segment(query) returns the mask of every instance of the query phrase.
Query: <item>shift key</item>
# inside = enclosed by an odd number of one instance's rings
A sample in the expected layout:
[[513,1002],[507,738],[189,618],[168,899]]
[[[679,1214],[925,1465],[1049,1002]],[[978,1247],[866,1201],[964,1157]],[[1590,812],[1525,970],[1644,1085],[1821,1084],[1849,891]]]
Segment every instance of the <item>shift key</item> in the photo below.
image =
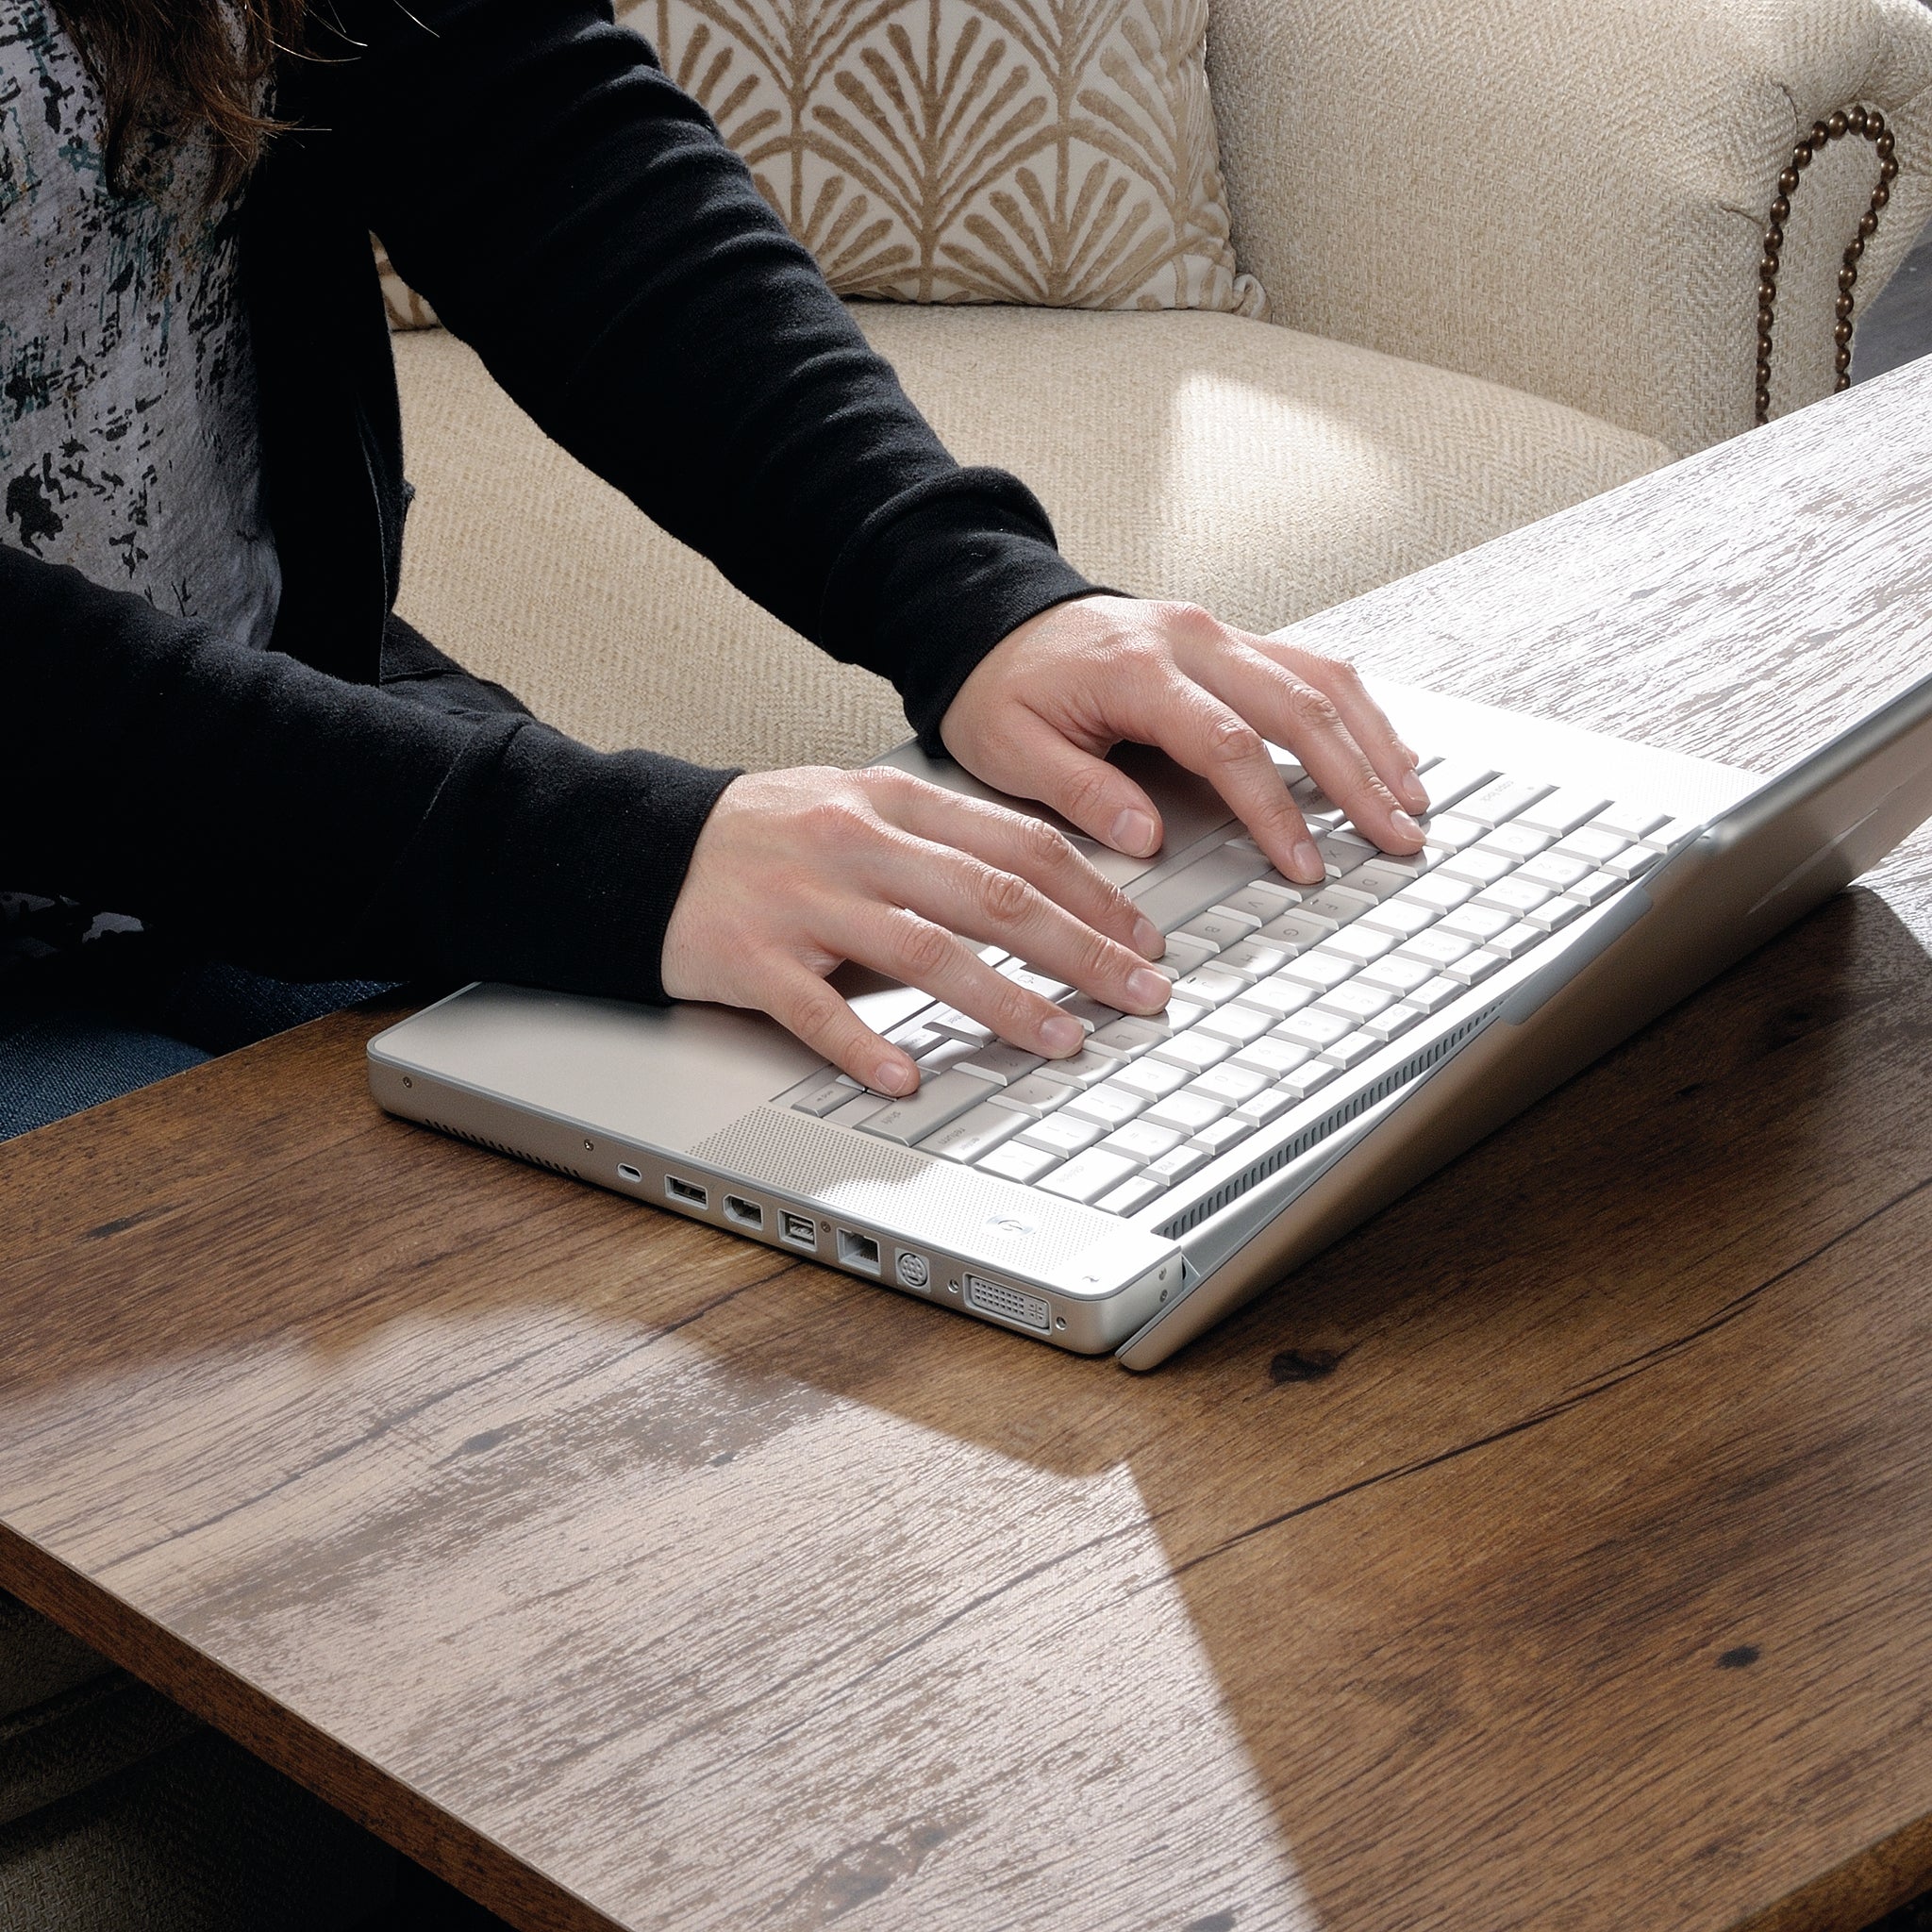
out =
[[908,1146],[924,1138],[974,1107],[989,1099],[997,1089],[986,1079],[955,1069],[924,1080],[915,1093],[886,1105],[860,1124],[860,1130]]

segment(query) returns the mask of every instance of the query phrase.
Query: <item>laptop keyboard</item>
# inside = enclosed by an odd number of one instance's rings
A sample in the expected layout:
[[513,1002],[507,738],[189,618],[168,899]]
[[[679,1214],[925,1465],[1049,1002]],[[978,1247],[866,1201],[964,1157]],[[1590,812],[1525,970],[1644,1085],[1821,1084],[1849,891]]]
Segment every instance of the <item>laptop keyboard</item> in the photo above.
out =
[[1123,1015],[991,947],[981,957],[1081,1018],[1090,1035],[1078,1056],[1051,1061],[999,1041],[981,1022],[936,1002],[888,1033],[921,1066],[922,1086],[907,1098],[882,1098],[830,1068],[779,1096],[776,1103],[1118,1215],[1137,1214],[1244,1141],[1648,870],[1691,826],[1660,811],[1434,758],[1421,767],[1432,800],[1423,853],[1402,858],[1384,854],[1347,825],[1344,815],[1296,766],[1283,768],[1328,867],[1324,886],[1295,885],[1274,871],[1253,841],[1239,835],[1137,895],[1139,906],[1167,935],[1172,1003],[1155,1017]]

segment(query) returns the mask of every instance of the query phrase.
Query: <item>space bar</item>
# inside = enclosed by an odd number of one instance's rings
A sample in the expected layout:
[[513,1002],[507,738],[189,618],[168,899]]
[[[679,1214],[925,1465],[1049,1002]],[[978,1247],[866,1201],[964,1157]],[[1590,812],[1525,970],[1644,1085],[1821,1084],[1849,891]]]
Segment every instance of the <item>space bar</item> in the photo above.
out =
[[1163,932],[1171,931],[1272,870],[1268,860],[1257,853],[1238,845],[1223,845],[1186,867],[1143,888],[1128,888],[1139,909]]

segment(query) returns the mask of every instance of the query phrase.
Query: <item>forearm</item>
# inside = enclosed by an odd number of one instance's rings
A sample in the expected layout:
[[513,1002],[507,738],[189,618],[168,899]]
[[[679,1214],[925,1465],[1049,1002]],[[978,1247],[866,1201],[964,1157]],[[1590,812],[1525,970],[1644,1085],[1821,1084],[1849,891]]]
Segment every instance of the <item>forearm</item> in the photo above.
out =
[[488,976],[628,997],[658,999],[662,934],[699,829],[728,775],[639,753],[597,755],[524,718],[460,720],[321,675],[283,655],[245,650],[18,552],[0,548],[0,607],[7,614],[10,713],[25,726],[0,770],[5,883],[127,912],[238,961],[289,976]]

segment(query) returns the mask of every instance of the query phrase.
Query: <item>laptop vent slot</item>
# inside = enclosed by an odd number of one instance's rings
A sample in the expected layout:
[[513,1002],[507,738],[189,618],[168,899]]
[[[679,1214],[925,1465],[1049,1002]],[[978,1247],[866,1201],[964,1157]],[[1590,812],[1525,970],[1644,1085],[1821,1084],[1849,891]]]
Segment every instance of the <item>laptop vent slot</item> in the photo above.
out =
[[425,1119],[422,1124],[438,1131],[472,1144],[541,1169],[558,1175],[580,1181],[584,1178],[577,1171],[565,1165],[538,1157],[524,1150],[440,1121]]
[[1451,1031],[1353,1095],[1271,1153],[1162,1225],[1157,1231],[1171,1240],[1188,1232],[1307,1152],[1393,1092],[1440,1063],[1484,1026],[1499,1008],[1500,1001],[1463,1021]]

